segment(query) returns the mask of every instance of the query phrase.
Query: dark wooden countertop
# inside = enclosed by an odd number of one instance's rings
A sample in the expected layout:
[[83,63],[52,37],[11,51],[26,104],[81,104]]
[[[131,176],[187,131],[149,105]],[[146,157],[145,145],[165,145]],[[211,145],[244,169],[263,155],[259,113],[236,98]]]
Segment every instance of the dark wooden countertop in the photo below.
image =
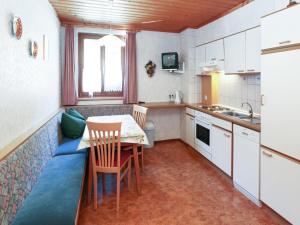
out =
[[171,102],[149,102],[144,104],[139,104],[150,109],[162,109],[181,108],[188,107],[193,109],[199,111],[209,114],[215,117],[229,121],[233,123],[234,124],[242,126],[255,131],[260,132],[261,130],[261,125],[259,124],[253,124],[243,120],[233,117],[216,112],[214,112],[198,107],[202,105],[201,103],[190,104],[184,103],[178,104]]
[[147,102],[149,103],[141,104],[139,105],[146,107],[150,109],[161,109],[178,108],[182,108],[186,107],[186,104],[184,103],[177,104],[172,102]]
[[201,103],[195,104],[186,104],[186,107],[188,107],[198,111],[205,112],[203,113],[209,114],[215,117],[229,121],[233,123],[234,124],[242,126],[258,132],[262,131],[261,130],[261,125],[259,124],[253,124],[246,121],[242,120],[238,118],[233,117],[216,112],[214,112],[198,107],[201,106]]

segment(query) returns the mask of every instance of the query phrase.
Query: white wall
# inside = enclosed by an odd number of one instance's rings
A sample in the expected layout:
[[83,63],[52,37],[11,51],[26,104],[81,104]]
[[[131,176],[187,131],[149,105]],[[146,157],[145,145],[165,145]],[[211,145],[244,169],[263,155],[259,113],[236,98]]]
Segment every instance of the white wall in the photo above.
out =
[[[142,31],[137,34],[137,65],[138,87],[138,100],[141,101],[163,102],[169,100],[169,94],[181,89],[181,75],[175,74],[170,73],[161,69],[161,53],[166,52],[179,52],[180,48],[180,43],[179,34],[174,33],[156,32]],[[149,78],[144,67],[149,60],[152,60],[156,65],[156,71],[153,77]]]
[[[60,73],[59,34],[59,30],[60,24],[54,11],[47,0],[28,0],[24,1],[16,0],[1,0],[0,15],[1,15],[0,24],[0,119],[0,151],[7,145],[20,136],[43,121],[55,112],[60,106]],[[23,22],[23,35],[19,41],[11,35],[11,23],[12,15],[17,15],[21,17]],[[32,39],[38,41],[39,47],[39,55],[37,59],[33,59],[29,54],[29,40]],[[49,61],[42,61],[42,46],[43,34],[47,35],[49,42]]]
[[181,33],[180,34],[180,44],[181,60],[185,62],[185,72],[181,78],[181,89],[184,94],[184,102],[191,103],[196,103],[201,101],[201,97],[200,78],[199,76],[195,76],[195,42],[196,38],[195,34],[195,30],[191,29],[188,29]]

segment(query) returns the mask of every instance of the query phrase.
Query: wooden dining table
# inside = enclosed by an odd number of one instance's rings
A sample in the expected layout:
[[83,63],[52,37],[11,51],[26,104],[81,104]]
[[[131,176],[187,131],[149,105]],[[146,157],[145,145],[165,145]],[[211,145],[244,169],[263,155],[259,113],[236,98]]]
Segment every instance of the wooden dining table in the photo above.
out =
[[[109,116],[103,116],[87,117],[87,121],[93,122],[106,123],[110,123],[121,122],[121,144],[125,144],[127,146],[132,145],[133,151],[135,171],[136,181],[136,185],[137,191],[140,196],[141,192],[141,187],[140,172],[138,156],[138,145],[144,145],[149,144],[147,137],[144,131],[137,123],[131,115],[111,115]],[[88,128],[86,125],[83,136],[81,140],[77,149],[79,151],[83,149],[90,149],[89,135]],[[88,179],[88,193],[91,193],[92,183],[92,166],[93,165],[89,164]],[[89,161],[91,164],[91,154],[89,154]],[[88,196],[88,202],[90,202],[91,196]]]

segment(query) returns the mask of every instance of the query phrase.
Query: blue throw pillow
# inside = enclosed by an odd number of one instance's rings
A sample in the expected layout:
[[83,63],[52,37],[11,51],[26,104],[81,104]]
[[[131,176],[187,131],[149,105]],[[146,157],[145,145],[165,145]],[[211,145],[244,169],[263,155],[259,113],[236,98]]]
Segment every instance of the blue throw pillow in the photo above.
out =
[[80,119],[85,120],[85,117],[76,110],[72,108],[71,108],[69,109],[68,109],[67,113],[72,116]]
[[80,119],[65,113],[62,114],[61,124],[63,135],[66,137],[74,139],[81,137],[83,134],[86,124],[85,120]]

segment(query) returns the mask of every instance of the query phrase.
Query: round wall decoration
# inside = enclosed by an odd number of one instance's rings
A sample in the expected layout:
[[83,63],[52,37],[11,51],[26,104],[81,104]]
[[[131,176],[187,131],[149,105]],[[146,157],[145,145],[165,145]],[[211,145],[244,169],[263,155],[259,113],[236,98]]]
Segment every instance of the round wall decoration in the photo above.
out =
[[18,40],[21,39],[23,31],[22,21],[20,17],[14,16],[13,21],[13,33],[14,35]]
[[155,64],[150,60],[145,66],[146,71],[149,77],[152,77],[153,76],[155,72],[156,64]]
[[37,57],[38,53],[38,43],[35,41],[31,41],[31,54],[35,59]]

